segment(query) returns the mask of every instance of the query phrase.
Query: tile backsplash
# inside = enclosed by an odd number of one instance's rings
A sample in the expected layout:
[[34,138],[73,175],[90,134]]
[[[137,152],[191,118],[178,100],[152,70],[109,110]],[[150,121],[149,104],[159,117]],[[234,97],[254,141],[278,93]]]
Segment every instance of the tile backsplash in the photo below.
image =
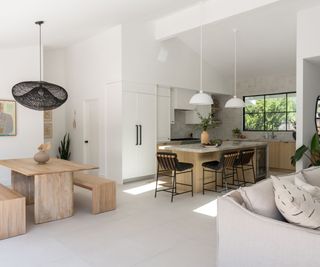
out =
[[171,124],[171,139],[176,138],[184,138],[191,137],[191,135],[195,138],[199,137],[199,133],[201,131],[197,129],[197,125],[189,125],[185,123],[186,118],[184,117],[186,116],[185,111],[181,110],[175,110],[175,123],[173,124]]

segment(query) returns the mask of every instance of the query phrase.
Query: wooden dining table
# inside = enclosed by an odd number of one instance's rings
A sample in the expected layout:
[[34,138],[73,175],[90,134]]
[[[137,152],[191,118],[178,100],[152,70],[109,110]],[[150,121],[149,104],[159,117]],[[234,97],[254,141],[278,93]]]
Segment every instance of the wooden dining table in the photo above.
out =
[[51,158],[46,164],[39,164],[31,158],[26,158],[24,159],[16,159],[0,160],[0,165],[11,169],[11,181],[13,190],[25,196],[27,205],[34,204],[34,220],[36,224],[43,223],[70,217],[73,215],[73,173],[79,171],[97,169],[96,165],[82,164],[55,158]]

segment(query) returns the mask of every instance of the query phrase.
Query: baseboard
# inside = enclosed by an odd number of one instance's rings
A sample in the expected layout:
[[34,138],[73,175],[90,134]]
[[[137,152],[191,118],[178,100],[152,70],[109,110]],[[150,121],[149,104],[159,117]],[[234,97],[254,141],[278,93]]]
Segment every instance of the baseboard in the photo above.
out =
[[153,179],[155,179],[155,174],[151,175],[150,175],[138,177],[131,178],[123,180],[123,184],[125,184],[133,182],[142,181]]

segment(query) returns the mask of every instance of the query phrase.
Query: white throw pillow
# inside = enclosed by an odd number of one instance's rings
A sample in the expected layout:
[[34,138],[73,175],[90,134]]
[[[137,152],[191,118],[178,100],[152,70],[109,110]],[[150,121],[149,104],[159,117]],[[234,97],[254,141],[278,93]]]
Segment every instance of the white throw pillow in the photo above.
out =
[[320,201],[320,187],[316,186],[314,186],[308,183],[304,177],[302,173],[298,175],[296,175],[295,180],[295,185],[311,194],[311,196],[315,198],[316,200]]
[[307,192],[300,188],[292,182],[278,177],[272,176],[272,180],[275,191],[275,201],[276,205],[281,213],[286,219],[289,222],[301,226],[313,229],[316,229],[320,227],[320,203],[313,198],[310,193]]
[[302,173],[304,177],[308,183],[315,186],[319,186],[320,188],[320,167],[318,166],[314,167],[313,167],[303,170],[302,169]]
[[273,188],[271,179],[267,179],[249,187],[245,187],[238,189],[241,195],[244,202],[246,208],[252,212],[267,217],[282,221],[284,221],[284,218],[278,210],[275,203],[274,196]]

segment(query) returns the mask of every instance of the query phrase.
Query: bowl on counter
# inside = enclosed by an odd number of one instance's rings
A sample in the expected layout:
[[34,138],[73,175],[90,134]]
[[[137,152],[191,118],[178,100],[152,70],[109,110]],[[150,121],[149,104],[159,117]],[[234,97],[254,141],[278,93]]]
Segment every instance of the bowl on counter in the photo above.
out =
[[207,147],[218,147],[222,145],[223,141],[220,139],[213,139],[215,140],[210,140],[208,144],[205,144],[202,146]]

